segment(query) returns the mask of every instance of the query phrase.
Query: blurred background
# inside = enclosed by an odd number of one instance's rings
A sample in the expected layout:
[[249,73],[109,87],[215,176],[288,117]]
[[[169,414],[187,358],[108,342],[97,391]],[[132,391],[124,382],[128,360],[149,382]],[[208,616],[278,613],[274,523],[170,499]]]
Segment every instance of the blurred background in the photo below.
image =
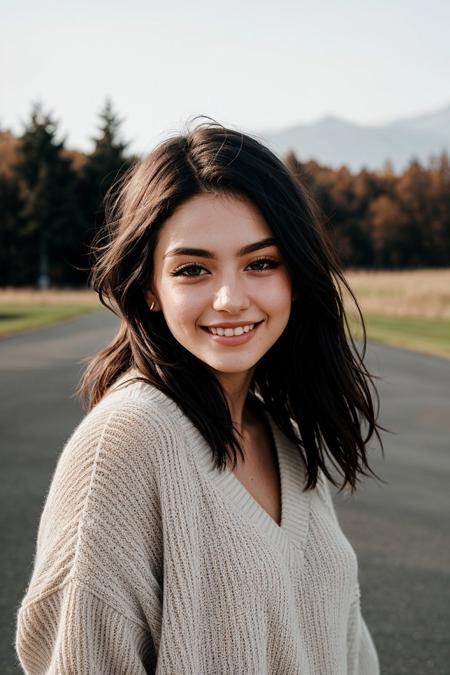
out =
[[[62,2],[2,1],[0,88],[0,420],[2,473],[0,518],[4,543],[0,551],[3,581],[0,599],[0,672],[21,673],[14,654],[15,614],[31,573],[39,518],[61,447],[84,414],[73,395],[86,358],[112,340],[119,322],[89,287],[89,247],[104,221],[103,197],[124,171],[166,137],[183,131],[195,115],[206,115],[223,124],[251,134],[270,147],[315,196],[347,278],[363,311],[368,341],[365,363],[375,376],[380,399],[380,422],[392,432],[383,434],[384,456],[376,444],[369,449],[372,466],[386,483],[365,480],[356,496],[334,495],[341,526],[359,556],[362,610],[379,653],[383,674],[450,674],[450,40],[450,3],[442,1],[306,1],[197,3],[107,0]],[[362,329],[355,302],[344,292],[351,334],[360,345]]]

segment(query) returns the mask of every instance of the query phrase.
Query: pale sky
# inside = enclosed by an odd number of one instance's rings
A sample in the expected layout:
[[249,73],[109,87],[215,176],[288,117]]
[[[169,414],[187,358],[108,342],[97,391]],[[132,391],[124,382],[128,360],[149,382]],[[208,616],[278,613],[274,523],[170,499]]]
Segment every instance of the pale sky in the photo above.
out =
[[39,99],[59,123],[60,137],[67,136],[66,146],[89,152],[98,124],[98,113],[109,95],[119,116],[123,118],[122,137],[130,142],[129,151],[144,153],[168,135],[179,131],[190,116],[205,114],[224,124],[250,133],[313,121],[325,115],[336,115],[361,124],[375,124],[436,110],[450,103],[450,2],[446,0],[285,0],[173,1],[113,0],[0,0],[1,16],[0,41],[0,126],[19,134],[30,113],[32,101]]

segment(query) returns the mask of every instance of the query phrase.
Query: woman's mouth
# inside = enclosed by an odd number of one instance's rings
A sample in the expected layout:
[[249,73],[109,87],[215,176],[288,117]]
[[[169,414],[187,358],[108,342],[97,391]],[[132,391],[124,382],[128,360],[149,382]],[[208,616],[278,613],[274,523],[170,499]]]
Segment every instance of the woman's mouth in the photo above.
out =
[[226,333],[224,334],[218,334],[218,329],[213,329],[216,332],[212,332],[212,329],[204,326],[200,327],[209,335],[211,339],[220,344],[229,345],[238,345],[246,343],[251,339],[258,328],[264,321],[261,321],[254,324],[250,324],[234,329],[227,328],[219,329],[221,333]]

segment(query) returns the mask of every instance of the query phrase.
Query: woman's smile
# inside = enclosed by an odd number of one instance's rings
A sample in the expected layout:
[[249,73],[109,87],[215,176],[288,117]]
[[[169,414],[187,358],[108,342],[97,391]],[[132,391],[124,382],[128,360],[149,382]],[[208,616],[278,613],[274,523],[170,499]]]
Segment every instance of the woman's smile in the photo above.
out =
[[213,340],[219,344],[230,346],[236,346],[249,342],[258,328],[263,322],[262,321],[252,324],[246,324],[245,326],[237,327],[236,329],[228,328],[220,329],[222,328],[210,328],[203,326],[201,327],[209,336]]

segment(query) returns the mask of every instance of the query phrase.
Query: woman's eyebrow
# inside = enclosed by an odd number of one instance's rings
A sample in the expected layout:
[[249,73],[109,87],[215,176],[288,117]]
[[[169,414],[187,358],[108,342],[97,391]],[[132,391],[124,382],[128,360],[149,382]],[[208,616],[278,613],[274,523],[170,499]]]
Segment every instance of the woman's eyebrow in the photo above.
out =
[[[194,248],[178,247],[171,250],[164,254],[163,258],[181,255],[189,255],[215,259],[216,257],[213,252],[199,248]],[[269,246],[276,245],[276,240],[272,237],[270,237],[247,245],[243,247],[237,252],[237,256],[241,256]]]

